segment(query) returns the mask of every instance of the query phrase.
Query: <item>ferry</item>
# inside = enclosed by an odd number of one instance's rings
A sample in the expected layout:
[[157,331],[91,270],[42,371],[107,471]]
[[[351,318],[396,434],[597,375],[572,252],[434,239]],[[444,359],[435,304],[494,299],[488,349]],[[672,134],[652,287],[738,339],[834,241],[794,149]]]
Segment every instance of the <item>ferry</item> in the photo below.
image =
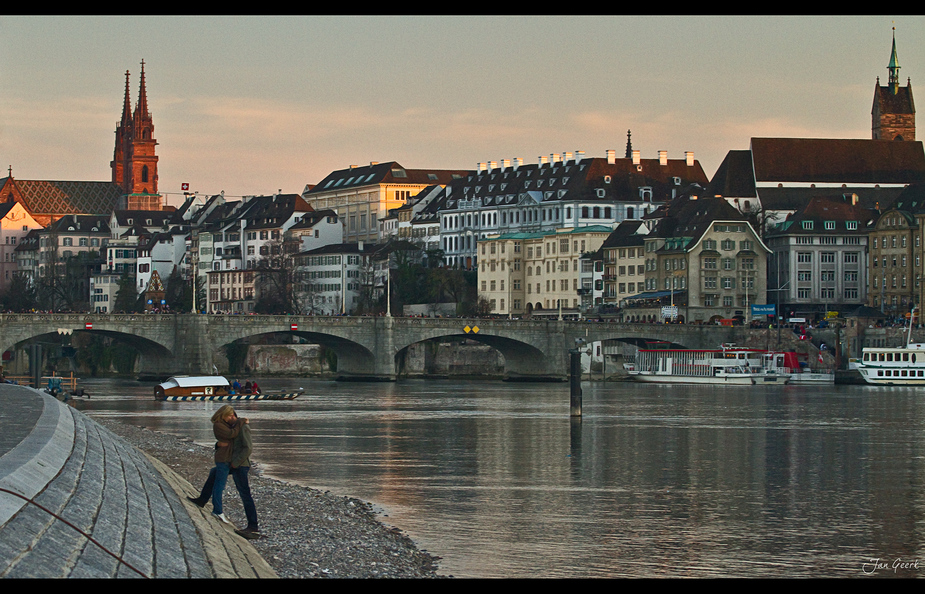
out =
[[764,366],[766,351],[723,345],[719,350],[663,349],[640,349],[637,353],[634,369],[629,374],[637,381],[655,383],[697,384],[760,385],[787,384],[790,375],[773,368]]
[[874,385],[925,385],[925,343],[911,343],[911,328],[918,312],[914,309],[910,316],[906,345],[902,347],[889,348],[881,347],[867,347],[862,350],[862,359],[856,363],[856,367],[862,378],[866,383]]
[[296,398],[305,391],[301,388],[294,391],[247,393],[233,390],[227,379],[221,376],[174,376],[154,388],[154,399],[168,401],[233,401],[256,400],[291,400]]

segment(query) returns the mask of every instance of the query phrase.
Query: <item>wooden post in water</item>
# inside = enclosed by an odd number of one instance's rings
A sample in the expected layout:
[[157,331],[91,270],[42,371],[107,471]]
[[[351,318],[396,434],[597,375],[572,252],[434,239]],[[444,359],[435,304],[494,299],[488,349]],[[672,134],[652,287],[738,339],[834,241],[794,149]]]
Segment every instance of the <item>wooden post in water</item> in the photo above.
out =
[[582,404],[581,375],[581,354],[578,348],[569,350],[570,360],[570,416],[575,417],[580,417]]

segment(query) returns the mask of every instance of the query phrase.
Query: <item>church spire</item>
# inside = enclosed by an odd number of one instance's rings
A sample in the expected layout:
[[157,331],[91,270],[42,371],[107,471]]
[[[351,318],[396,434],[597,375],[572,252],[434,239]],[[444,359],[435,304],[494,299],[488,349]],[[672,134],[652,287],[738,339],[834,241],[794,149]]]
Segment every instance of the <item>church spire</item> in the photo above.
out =
[[627,132],[627,142],[626,147],[625,158],[631,158],[632,156],[631,133],[630,129]]
[[153,120],[148,109],[144,64],[142,59],[138,97],[134,111],[131,110],[129,83],[129,73],[126,71],[126,84],[122,120],[116,131],[116,142],[112,164],[112,182],[118,184],[124,193],[119,202],[119,209],[142,210],[161,210],[161,197],[158,193],[158,181],[156,148],[157,143],[153,136],[154,130]]
[[891,93],[895,95],[899,87],[899,71],[900,67],[898,61],[895,38],[895,25],[893,28],[893,36],[891,57],[888,68],[889,72],[889,86]]
[[131,108],[130,97],[129,80],[130,74],[128,70],[125,71],[125,87],[123,111],[121,121],[122,126],[125,126],[129,124],[131,120]]
[[150,119],[150,115],[148,111],[146,91],[146,87],[144,67],[144,59],[141,63],[140,84],[139,89],[139,95],[134,114],[136,119]]

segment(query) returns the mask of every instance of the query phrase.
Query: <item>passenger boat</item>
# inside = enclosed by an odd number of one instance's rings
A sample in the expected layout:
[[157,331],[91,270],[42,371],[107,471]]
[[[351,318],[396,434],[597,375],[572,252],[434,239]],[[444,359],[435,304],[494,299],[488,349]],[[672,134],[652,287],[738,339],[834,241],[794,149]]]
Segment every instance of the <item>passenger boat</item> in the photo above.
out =
[[773,368],[766,367],[763,359],[768,352],[755,349],[737,348],[731,345],[723,345],[719,350],[663,349],[640,349],[637,353],[634,370],[629,373],[637,381],[657,383],[750,385],[786,384],[790,376]]
[[291,400],[296,398],[305,391],[301,388],[295,391],[247,393],[233,390],[227,379],[221,376],[174,376],[155,387],[154,392],[155,399],[170,401],[232,401],[255,400]]
[[925,385],[925,343],[911,343],[911,327],[917,315],[917,309],[911,313],[905,347],[890,348],[876,347],[863,348],[861,360],[857,362],[857,369],[864,381],[873,385]]

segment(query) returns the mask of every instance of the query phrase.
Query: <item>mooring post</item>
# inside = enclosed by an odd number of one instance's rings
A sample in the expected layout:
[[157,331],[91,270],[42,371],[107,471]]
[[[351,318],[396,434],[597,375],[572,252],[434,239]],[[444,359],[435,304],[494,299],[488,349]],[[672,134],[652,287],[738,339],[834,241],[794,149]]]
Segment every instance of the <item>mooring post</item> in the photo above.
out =
[[570,416],[575,417],[580,417],[582,413],[581,364],[581,353],[579,348],[585,341],[580,338],[576,340],[576,348],[569,350],[570,360]]
[[37,389],[41,389],[42,355],[42,345],[39,343],[34,343],[30,345],[30,359],[29,364],[33,387]]

